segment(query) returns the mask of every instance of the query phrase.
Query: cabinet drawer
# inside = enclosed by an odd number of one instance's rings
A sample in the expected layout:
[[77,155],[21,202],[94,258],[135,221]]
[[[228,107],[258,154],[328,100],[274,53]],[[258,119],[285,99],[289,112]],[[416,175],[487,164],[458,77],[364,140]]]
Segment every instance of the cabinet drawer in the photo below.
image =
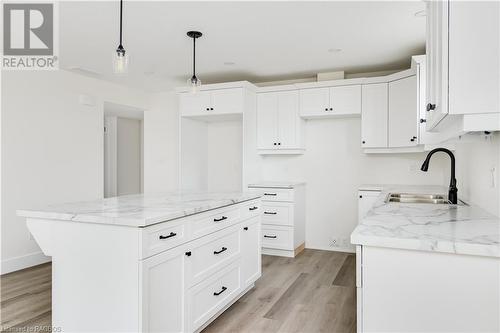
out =
[[264,201],[272,201],[289,202],[293,202],[294,200],[294,190],[292,189],[287,189],[267,188],[250,188],[250,190],[255,191],[257,191],[262,194],[261,200]]
[[193,222],[193,236],[196,238],[216,231],[225,228],[238,221],[240,217],[240,207],[226,209],[220,209],[204,214],[199,217],[195,217],[195,220]]
[[257,216],[259,216],[262,212],[261,204],[260,200],[256,200],[258,201],[252,201],[246,204],[242,205],[240,215],[242,219],[245,219]]
[[188,251],[191,253],[187,262],[187,270],[186,277],[188,285],[193,285],[200,282],[203,279],[212,274],[238,256],[240,256],[241,250],[239,232],[240,226],[235,226],[226,230],[220,231],[212,235],[206,236],[194,242],[193,246],[188,246]]
[[278,202],[274,203],[270,202],[262,203],[262,223],[264,224],[293,226],[293,217],[294,205],[291,203],[282,203]]
[[188,291],[189,313],[190,332],[196,330],[231,301],[241,292],[240,275],[240,269],[239,262],[234,263],[225,269],[219,272],[208,279],[192,288]]
[[293,227],[278,226],[262,225],[262,247],[266,248],[270,248],[288,250],[294,250],[293,237]]
[[183,222],[171,221],[145,228],[142,232],[142,253],[141,257],[145,258],[161,252],[174,247],[188,240],[187,239],[186,225]]

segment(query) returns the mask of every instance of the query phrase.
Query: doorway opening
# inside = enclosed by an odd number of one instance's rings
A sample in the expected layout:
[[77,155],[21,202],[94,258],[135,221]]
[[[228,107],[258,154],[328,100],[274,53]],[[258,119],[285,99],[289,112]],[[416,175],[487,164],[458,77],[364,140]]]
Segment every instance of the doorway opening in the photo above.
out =
[[130,194],[143,193],[143,128],[144,110],[133,107],[104,101],[104,198]]

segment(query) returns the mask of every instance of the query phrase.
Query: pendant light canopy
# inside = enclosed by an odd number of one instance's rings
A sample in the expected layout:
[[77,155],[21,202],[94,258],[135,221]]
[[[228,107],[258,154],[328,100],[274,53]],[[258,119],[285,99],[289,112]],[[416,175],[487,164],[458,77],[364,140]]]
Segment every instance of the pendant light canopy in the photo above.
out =
[[192,93],[196,93],[199,89],[201,85],[201,81],[197,78],[196,73],[196,39],[201,37],[202,33],[198,31],[189,31],[188,33],[187,31],[187,36],[193,39],[193,74],[191,78],[187,80],[188,87],[189,87]]
[[122,38],[123,4],[123,0],[120,0],[120,23],[119,34],[120,32],[119,40],[119,44],[113,56],[113,69],[114,73],[119,74],[126,74],[128,71],[128,66],[129,58],[122,44]]

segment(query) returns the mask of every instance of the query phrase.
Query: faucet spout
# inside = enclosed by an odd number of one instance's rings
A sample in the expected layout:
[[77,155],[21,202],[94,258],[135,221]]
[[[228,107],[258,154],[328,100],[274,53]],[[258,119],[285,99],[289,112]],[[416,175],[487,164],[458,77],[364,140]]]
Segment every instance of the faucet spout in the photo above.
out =
[[457,182],[455,176],[455,158],[453,153],[449,150],[445,148],[438,148],[431,150],[428,154],[421,167],[421,171],[427,172],[429,167],[429,163],[432,155],[437,152],[443,152],[449,155],[451,163],[451,176],[449,188],[448,198],[449,202],[453,204],[457,204],[458,200],[457,194],[458,190],[456,186]]

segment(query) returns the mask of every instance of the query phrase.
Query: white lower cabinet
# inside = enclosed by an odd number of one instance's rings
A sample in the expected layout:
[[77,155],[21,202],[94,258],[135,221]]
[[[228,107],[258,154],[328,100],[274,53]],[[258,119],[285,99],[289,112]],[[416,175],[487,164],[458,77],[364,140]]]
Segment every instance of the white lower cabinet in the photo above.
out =
[[260,192],[262,196],[261,212],[262,224],[262,229],[260,237],[264,254],[293,257],[302,251],[305,247],[305,183],[274,183],[262,182],[264,183],[248,185],[250,190]]
[[[146,242],[151,238],[156,243],[161,235],[163,243],[173,242],[178,232],[182,230],[181,236],[188,240],[183,244],[169,249],[159,246],[154,246],[159,252],[139,262],[140,270],[141,292],[140,296],[141,332],[198,332],[252,286],[261,275],[261,230],[260,199],[228,207],[189,217],[185,223],[167,228],[158,225],[144,231],[144,235],[155,235],[142,237]],[[146,243],[143,255],[151,255],[150,247]],[[162,232],[171,237],[165,239]]]

